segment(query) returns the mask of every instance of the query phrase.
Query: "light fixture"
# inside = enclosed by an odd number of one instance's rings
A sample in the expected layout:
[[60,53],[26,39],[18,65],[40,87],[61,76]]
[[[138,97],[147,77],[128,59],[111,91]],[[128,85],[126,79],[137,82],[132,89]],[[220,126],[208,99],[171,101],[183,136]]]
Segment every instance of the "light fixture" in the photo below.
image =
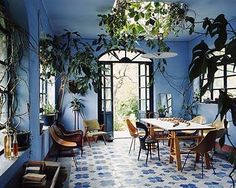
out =
[[157,52],[142,54],[141,57],[151,59],[164,59],[174,57],[178,55],[176,52],[161,52],[159,51]]
[[[178,55],[176,52],[173,52],[169,51],[169,47],[167,47],[165,43],[163,41],[163,36],[162,34],[158,34],[157,37],[159,48],[157,52],[146,53],[141,55],[141,57],[149,59],[164,59],[174,57]],[[164,43],[165,47],[161,47],[161,45],[163,45]],[[165,50],[167,51],[160,50],[161,48]]]

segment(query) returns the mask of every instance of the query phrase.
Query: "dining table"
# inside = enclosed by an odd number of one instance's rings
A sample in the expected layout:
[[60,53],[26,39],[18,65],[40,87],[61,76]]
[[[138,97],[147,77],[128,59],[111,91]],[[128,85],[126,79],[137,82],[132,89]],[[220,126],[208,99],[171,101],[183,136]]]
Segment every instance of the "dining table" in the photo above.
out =
[[[194,122],[188,121],[179,121],[172,118],[173,119],[163,118],[142,118],[141,121],[147,124],[152,128],[160,128],[164,130],[168,131],[168,135],[170,150],[169,162],[172,163],[174,159],[176,162],[177,170],[181,170],[182,169],[181,158],[181,154],[187,153],[185,152],[181,152],[180,149],[180,140],[191,139],[197,139],[199,143],[203,137],[203,130],[211,130],[216,129],[210,125],[212,124],[199,124]],[[180,131],[191,130],[199,131],[199,134],[195,135],[188,135],[178,134]],[[205,155],[206,168],[210,169],[210,159],[209,155]],[[196,154],[196,162],[200,161],[199,160],[199,156],[200,155]]]

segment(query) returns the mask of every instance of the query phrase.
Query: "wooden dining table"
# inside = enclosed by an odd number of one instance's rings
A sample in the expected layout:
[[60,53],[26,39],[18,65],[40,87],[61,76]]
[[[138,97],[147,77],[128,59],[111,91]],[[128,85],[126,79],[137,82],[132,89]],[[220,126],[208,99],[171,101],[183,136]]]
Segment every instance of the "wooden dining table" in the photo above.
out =
[[[181,152],[180,149],[180,140],[187,139],[198,139],[199,143],[203,136],[203,130],[207,130],[216,129],[213,127],[209,125],[211,124],[204,124],[204,125],[188,121],[184,122],[175,123],[171,121],[167,121],[166,117],[164,122],[161,118],[142,118],[141,121],[150,125],[154,128],[160,128],[164,130],[168,131],[168,138],[170,142],[170,158],[169,160],[172,164],[174,159],[176,162],[177,169],[180,170],[182,169],[181,158],[181,154],[187,153],[185,152]],[[189,136],[183,135],[178,135],[177,132],[184,131],[186,130],[193,130],[200,131],[200,135],[187,135]],[[206,167],[210,169],[210,160],[209,155],[207,156],[207,154],[205,157]],[[200,160],[199,159],[199,155],[196,155],[196,161]]]

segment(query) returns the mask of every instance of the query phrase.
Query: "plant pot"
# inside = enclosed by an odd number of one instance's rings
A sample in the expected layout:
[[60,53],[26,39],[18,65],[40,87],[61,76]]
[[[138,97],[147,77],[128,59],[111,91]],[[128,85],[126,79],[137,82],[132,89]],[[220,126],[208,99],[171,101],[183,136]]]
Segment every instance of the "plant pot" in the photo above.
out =
[[30,131],[17,131],[17,135],[18,147],[19,151],[26,150],[28,147],[29,149],[30,143]]
[[159,117],[161,118],[165,117],[165,114],[163,113],[159,113]]
[[46,115],[42,115],[43,121],[44,121],[44,125],[49,126],[50,126],[54,123],[55,119],[55,114],[48,114]]

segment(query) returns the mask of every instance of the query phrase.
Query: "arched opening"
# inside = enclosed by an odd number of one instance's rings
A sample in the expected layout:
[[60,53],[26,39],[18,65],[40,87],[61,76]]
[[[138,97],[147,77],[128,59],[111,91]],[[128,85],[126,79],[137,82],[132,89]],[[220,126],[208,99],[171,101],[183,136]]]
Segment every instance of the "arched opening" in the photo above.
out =
[[144,58],[141,55],[144,53],[141,51],[129,52],[125,50],[112,50],[107,52],[106,52],[99,57],[99,62],[103,68],[102,73],[101,81],[101,85],[100,89],[98,93],[98,118],[101,123],[105,124],[105,130],[111,135],[116,138],[120,138],[128,136],[127,127],[125,121],[126,117],[134,121],[140,118],[144,114],[150,111],[153,111],[153,88],[151,82],[152,80],[153,64],[152,60]]

